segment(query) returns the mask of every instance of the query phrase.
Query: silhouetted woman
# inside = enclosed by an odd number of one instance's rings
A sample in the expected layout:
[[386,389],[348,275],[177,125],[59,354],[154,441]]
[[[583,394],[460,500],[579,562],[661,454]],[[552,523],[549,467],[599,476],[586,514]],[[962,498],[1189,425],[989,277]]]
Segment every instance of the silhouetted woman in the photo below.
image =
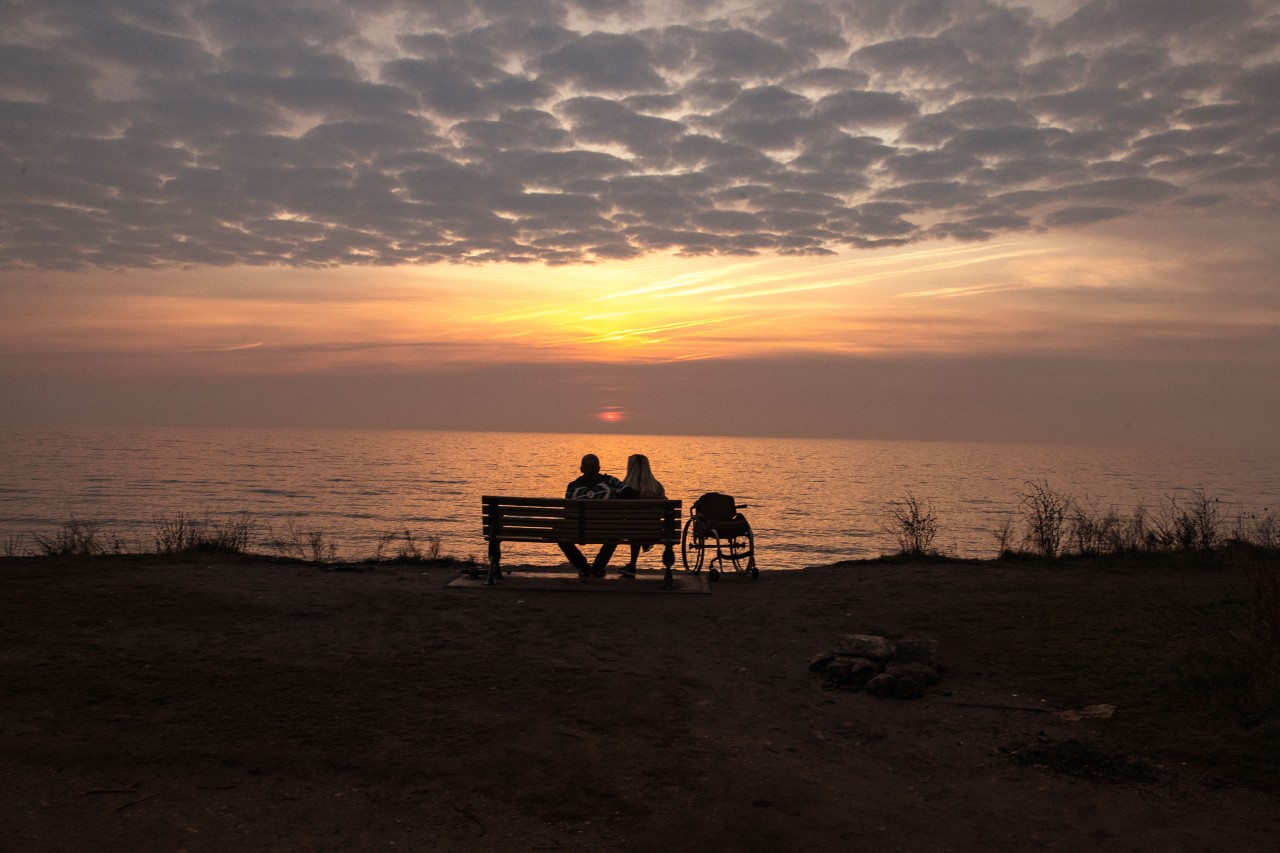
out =
[[[654,477],[648,458],[642,454],[633,454],[628,458],[626,474],[623,483],[637,491],[641,499],[666,499],[664,486]],[[622,574],[634,577],[639,554],[642,548],[646,551],[653,546],[649,544],[630,543],[630,562],[625,568],[620,570]]]

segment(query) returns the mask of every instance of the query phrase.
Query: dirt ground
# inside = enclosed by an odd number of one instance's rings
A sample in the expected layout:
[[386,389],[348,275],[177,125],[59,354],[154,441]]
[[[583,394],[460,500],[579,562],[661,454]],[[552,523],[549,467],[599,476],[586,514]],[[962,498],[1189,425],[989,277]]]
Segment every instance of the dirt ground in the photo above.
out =
[[[1161,614],[1182,596],[1213,595],[1222,578],[1159,567],[1049,569],[1000,563],[906,565],[863,563],[720,579],[707,595],[623,593],[450,587],[456,567],[391,563],[342,572],[255,557],[0,559],[0,849],[7,851],[633,850],[1136,851],[1272,851],[1280,827],[1280,795],[1233,783],[1210,752],[1172,749],[1163,719]],[[914,702],[829,690],[807,664],[847,632],[937,639],[945,669],[940,687]],[[1054,712],[1114,703],[1112,718],[1068,721]]]

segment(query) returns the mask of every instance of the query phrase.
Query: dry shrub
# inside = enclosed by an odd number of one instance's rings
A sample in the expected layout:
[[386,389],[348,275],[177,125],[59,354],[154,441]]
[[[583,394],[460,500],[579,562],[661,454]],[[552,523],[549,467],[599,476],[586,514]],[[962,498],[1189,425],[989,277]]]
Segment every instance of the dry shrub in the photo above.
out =
[[1014,542],[1021,544],[1024,553],[1050,558],[1071,554],[1089,557],[1142,553],[1212,553],[1243,543],[1267,551],[1280,550],[1280,526],[1269,509],[1259,514],[1247,514],[1241,509],[1230,519],[1222,500],[1210,497],[1201,489],[1192,490],[1188,498],[1169,497],[1158,511],[1151,513],[1141,504],[1126,516],[1113,507],[1103,510],[1094,502],[1082,502],[1058,492],[1043,480],[1026,482],[1026,491],[1019,494],[1018,512],[995,531],[999,557],[1015,556]]
[[931,556],[939,553],[933,544],[938,532],[937,518],[930,501],[923,504],[909,491],[904,499],[889,505],[889,518],[885,526],[885,531],[893,536],[900,554],[915,557]]
[[78,520],[73,516],[69,521],[65,522],[51,533],[45,534],[33,532],[31,536],[40,552],[47,556],[86,556],[112,553],[119,554],[125,551],[123,540],[113,533],[103,531],[99,522]]
[[171,516],[163,515],[153,518],[153,539],[157,553],[172,554],[197,552],[242,553],[247,552],[256,524],[245,511],[234,514],[222,520],[199,519],[183,512],[179,512]]
[[1270,509],[1264,509],[1261,515],[1254,513],[1247,514],[1242,510],[1237,513],[1232,529],[1231,538],[1233,542],[1247,544],[1269,551],[1280,550],[1280,527]]
[[386,533],[379,537],[375,551],[374,559],[380,561],[421,562],[435,561],[440,559],[442,543],[440,537],[429,535],[419,540],[410,529],[406,528],[402,531]]
[[1164,511],[1153,519],[1154,537],[1157,546],[1164,550],[1177,551],[1210,551],[1224,544],[1224,522],[1219,499],[1210,499],[1202,489],[1195,489],[1188,500],[1180,501],[1174,497],[1168,498]]
[[278,533],[269,524],[264,544],[269,548],[284,556],[291,557],[314,563],[329,563],[337,560],[337,546],[323,531],[299,529],[293,521],[289,521],[284,530]]
[[1067,538],[1071,548],[1078,554],[1090,556],[1117,552],[1122,550],[1122,544],[1124,521],[1114,508],[1101,513],[1095,504],[1087,507],[1072,500],[1067,514],[1068,534]]
[[8,557],[22,556],[26,554],[24,538],[21,534],[6,534],[3,544],[3,556]]
[[1026,491],[1020,495],[1019,507],[1023,523],[1023,542],[1034,553],[1047,558],[1054,558],[1060,554],[1067,531],[1067,514],[1073,503],[1069,498],[1053,490],[1046,480],[1025,482]]

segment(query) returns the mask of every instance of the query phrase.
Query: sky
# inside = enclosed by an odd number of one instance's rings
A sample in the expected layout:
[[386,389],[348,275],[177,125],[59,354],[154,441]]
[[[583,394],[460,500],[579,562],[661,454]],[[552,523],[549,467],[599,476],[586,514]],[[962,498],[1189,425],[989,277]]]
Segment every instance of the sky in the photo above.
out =
[[0,0],[0,426],[82,423],[514,430],[1009,441],[1274,448],[1280,397],[1280,6],[1264,0],[874,0],[747,2],[638,0]]

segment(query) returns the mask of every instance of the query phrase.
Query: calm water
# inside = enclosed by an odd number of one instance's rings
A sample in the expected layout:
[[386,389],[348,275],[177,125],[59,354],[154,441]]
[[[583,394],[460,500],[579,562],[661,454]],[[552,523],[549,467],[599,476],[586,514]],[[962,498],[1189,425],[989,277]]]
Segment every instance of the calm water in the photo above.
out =
[[[346,557],[370,556],[380,535],[409,527],[417,536],[439,535],[447,555],[484,555],[479,508],[481,494],[561,496],[584,451],[598,453],[606,471],[622,477],[629,453],[646,452],[670,496],[690,503],[706,490],[735,494],[755,530],[761,569],[794,568],[893,551],[893,541],[884,531],[887,503],[910,493],[932,501],[942,531],[936,544],[962,556],[993,557],[996,531],[1012,513],[1026,481],[1045,479],[1058,491],[1127,513],[1139,504],[1152,508],[1195,487],[1247,513],[1280,507],[1280,454],[1154,451],[1000,444],[444,432],[162,428],[60,428],[0,431],[0,544],[19,536],[30,547],[30,532],[48,533],[70,518],[97,522],[132,546],[151,547],[154,517],[181,512],[214,518],[245,510],[261,523],[324,532]],[[554,547],[507,545],[508,559],[554,564],[560,557]]]

